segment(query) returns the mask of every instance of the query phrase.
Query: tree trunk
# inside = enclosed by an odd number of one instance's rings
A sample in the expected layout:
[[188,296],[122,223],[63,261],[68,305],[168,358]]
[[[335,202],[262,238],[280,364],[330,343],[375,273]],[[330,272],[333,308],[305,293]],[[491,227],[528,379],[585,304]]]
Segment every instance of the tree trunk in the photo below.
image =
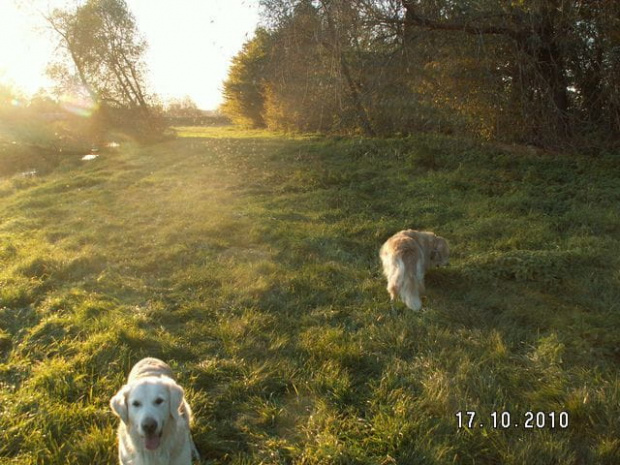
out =
[[341,71],[345,78],[351,100],[358,117],[362,129],[365,135],[372,137],[376,136],[367,112],[363,104],[359,90],[353,78],[348,64],[342,48],[342,44],[331,14],[330,2],[321,0],[331,39],[331,43],[322,42],[324,46],[332,51],[336,55]]
[[540,48],[532,55],[532,59],[536,65],[545,84],[549,91],[549,96],[555,115],[555,127],[560,131],[562,136],[568,135],[570,131],[568,117],[570,100],[568,94],[568,87],[565,69],[565,61],[557,41],[557,37],[563,37],[561,32],[554,23],[557,9],[553,2],[549,2],[543,11],[542,23],[538,32],[541,42]]
[[360,95],[356,85],[352,78],[349,67],[344,56],[341,51],[340,58],[340,63],[343,75],[344,75],[348,85],[352,101],[358,115],[359,120],[365,135],[372,137],[376,136],[376,135],[369,118],[367,112],[362,103]]

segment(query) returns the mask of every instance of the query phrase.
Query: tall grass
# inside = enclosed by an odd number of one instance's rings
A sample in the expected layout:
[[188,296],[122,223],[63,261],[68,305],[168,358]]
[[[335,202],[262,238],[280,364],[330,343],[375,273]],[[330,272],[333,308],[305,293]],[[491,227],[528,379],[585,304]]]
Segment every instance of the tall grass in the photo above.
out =
[[[194,437],[206,463],[251,464],[551,464],[617,464],[620,459],[620,330],[620,184],[613,155],[585,158],[479,145],[462,140],[431,136],[383,140],[289,137],[221,128],[179,128],[177,140],[146,148],[127,146],[90,162],[66,161],[46,176],[5,178],[0,183],[0,464],[102,464],[116,461],[115,426],[107,401],[123,383],[132,364],[144,356],[157,356],[172,364],[195,412]],[[449,239],[453,253],[450,267],[429,272],[423,312],[412,312],[401,305],[392,313],[377,255],[381,243],[395,231],[408,227],[433,230]],[[527,411],[545,414],[542,427],[525,428]],[[568,428],[551,427],[552,413],[568,412]],[[459,427],[456,412],[476,412],[475,423]],[[510,413],[509,427],[492,424]]]

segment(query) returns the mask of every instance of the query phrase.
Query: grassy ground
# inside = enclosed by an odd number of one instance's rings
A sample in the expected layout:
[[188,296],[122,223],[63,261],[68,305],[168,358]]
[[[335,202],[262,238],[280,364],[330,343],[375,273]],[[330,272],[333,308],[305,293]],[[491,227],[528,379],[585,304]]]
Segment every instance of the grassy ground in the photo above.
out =
[[[539,154],[523,149],[490,147],[434,136],[387,140],[289,138],[231,129],[179,128],[179,139],[149,148],[125,146],[89,162],[67,161],[47,175],[0,180],[0,464],[108,464],[116,461],[115,419],[107,403],[124,381],[131,365],[144,356],[159,356],[173,366],[196,414],[194,436],[206,464],[620,464],[620,214],[620,181],[616,156],[585,158]],[[453,252],[451,266],[428,273],[424,312],[414,312],[400,306],[392,313],[378,261],[378,248],[393,232],[408,227],[433,230],[450,240]]]

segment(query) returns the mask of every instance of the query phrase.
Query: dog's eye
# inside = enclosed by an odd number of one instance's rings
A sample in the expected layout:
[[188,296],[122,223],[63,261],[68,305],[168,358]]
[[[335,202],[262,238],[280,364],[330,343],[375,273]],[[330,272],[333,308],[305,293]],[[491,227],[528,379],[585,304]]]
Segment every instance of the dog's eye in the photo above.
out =
[[154,400],[155,405],[161,405],[164,401],[164,399],[162,398],[156,398],[155,402]]
[[135,399],[132,403],[132,406],[137,408],[140,407],[141,407],[141,402],[140,402],[136,400]]

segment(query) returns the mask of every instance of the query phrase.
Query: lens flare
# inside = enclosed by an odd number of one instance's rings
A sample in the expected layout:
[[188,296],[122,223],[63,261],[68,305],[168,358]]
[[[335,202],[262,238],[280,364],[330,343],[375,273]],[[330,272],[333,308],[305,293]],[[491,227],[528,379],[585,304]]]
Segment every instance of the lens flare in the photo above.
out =
[[91,116],[96,109],[96,104],[90,99],[81,97],[77,97],[68,95],[63,95],[60,99],[60,103],[63,109],[75,115],[87,118]]

